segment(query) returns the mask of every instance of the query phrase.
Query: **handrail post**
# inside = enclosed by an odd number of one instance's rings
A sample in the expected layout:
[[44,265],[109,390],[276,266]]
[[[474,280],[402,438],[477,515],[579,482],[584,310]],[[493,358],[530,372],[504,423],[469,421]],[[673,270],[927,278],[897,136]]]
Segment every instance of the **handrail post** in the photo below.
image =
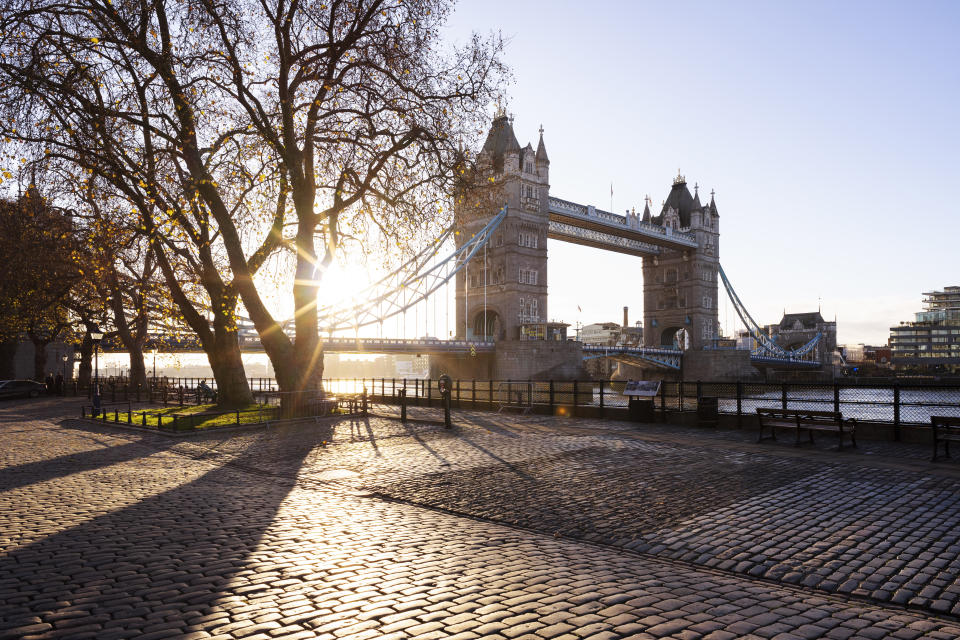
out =
[[684,381],[680,380],[677,386],[678,390],[678,410],[682,413],[684,409]]
[[604,415],[604,389],[603,380],[601,380],[599,384],[599,400],[600,414],[602,418]]
[[660,392],[661,412],[661,420],[666,423],[666,387],[661,380]]
[[834,412],[840,413],[840,390],[839,383],[835,381],[834,384]]
[[554,381],[551,379],[549,382],[549,401],[550,411],[551,415],[555,412],[555,392]]
[[493,400],[493,380],[488,380],[488,409],[492,410],[494,401]]
[[738,380],[736,384],[737,417],[738,428],[742,428],[742,407],[743,385],[742,381]]
[[781,385],[781,394],[782,410],[786,411],[788,402],[787,389],[787,383],[783,382]]
[[476,381],[475,377],[472,381],[472,385],[471,410],[476,410]]
[[573,404],[572,417],[577,417],[578,397],[578,381],[574,379],[573,384]]
[[901,412],[900,397],[900,388],[899,383],[895,382],[893,390],[894,392],[894,441],[900,441]]
[[406,389],[404,384],[404,388],[398,392],[399,399],[401,412],[400,417],[402,423],[406,423],[407,421]]

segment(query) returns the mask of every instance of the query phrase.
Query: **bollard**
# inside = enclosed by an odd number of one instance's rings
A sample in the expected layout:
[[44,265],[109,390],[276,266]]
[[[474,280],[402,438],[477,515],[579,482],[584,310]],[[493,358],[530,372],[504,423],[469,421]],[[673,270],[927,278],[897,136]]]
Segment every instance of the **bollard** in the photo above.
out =
[[451,407],[452,385],[452,380],[449,375],[443,374],[438,380],[438,388],[440,392],[444,411],[444,427],[449,430],[452,427],[450,413]]
[[406,424],[407,420],[406,392],[406,387],[398,391],[398,394],[401,411],[401,422]]
[[364,385],[362,395],[362,415],[368,415],[368,401],[367,390]]
[[143,414],[142,412],[142,426],[145,427],[147,426],[147,415],[145,411]]

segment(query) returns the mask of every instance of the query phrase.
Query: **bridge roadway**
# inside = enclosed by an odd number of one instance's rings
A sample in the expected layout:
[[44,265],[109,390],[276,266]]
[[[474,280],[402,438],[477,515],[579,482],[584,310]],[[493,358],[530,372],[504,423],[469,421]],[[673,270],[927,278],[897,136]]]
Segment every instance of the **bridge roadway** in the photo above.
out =
[[694,249],[698,246],[694,234],[678,231],[597,209],[592,206],[579,204],[557,198],[551,197],[548,204],[549,213],[548,238],[640,257],[660,254],[661,248],[674,249]]
[[[495,351],[495,343],[491,341],[475,340],[443,340],[435,338],[409,339],[383,338],[322,338],[323,352],[330,353],[420,354],[424,355],[439,354],[491,353]],[[258,342],[250,342],[244,345],[244,351],[252,351],[263,350]]]

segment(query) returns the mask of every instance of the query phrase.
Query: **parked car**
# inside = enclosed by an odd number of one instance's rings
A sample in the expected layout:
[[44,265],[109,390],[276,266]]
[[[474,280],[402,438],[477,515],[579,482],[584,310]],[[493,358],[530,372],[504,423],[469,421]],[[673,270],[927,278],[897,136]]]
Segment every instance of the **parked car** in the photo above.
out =
[[8,380],[6,381],[0,381],[0,398],[25,397],[34,398],[46,393],[46,388],[44,384],[30,380]]

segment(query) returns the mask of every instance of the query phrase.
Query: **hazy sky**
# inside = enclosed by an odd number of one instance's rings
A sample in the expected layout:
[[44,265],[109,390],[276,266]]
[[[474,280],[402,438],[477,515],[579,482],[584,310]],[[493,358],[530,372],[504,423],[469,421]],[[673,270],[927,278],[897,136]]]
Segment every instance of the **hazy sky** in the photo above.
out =
[[[470,31],[500,31],[511,40],[505,56],[516,77],[507,99],[520,143],[533,142],[542,123],[551,163],[551,195],[608,209],[612,181],[615,212],[642,205],[647,193],[659,207],[679,169],[706,193],[715,188],[721,223],[720,261],[751,314],[762,324],[778,321],[782,313],[815,310],[821,298],[824,317],[838,316],[838,342],[885,344],[889,328],[921,309],[921,291],[960,284],[960,224],[954,189],[960,176],[960,103],[960,3],[802,2],[525,2],[497,0],[461,0],[452,17],[449,32],[460,40]],[[631,307],[631,321],[642,317],[642,284],[640,259],[549,241],[549,316],[571,322],[620,321],[624,304]],[[726,328],[740,325],[724,294],[719,316]]]

